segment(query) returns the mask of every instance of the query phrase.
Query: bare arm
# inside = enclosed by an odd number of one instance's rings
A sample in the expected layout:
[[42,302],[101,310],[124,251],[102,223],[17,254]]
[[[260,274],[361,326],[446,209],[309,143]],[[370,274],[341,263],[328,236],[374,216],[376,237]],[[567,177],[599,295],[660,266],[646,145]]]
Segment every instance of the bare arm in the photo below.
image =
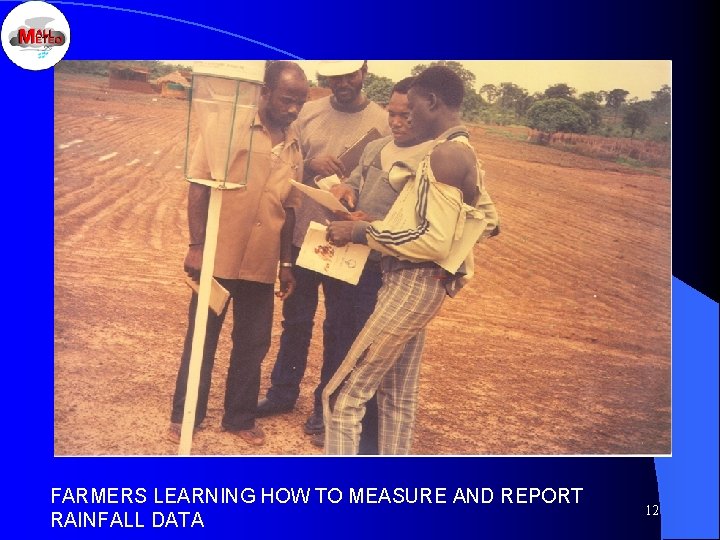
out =
[[190,183],[188,190],[188,204],[189,248],[184,263],[184,270],[194,281],[199,281],[200,271],[202,264],[202,254],[204,245],[210,193],[210,188],[199,184]]
[[462,192],[464,202],[471,205],[475,203],[477,198],[477,173],[475,156],[470,149],[461,144],[448,141],[439,145],[432,153],[430,159],[430,165],[435,177],[438,181],[458,188]]
[[322,155],[309,159],[304,162],[305,168],[309,170],[313,175],[328,176],[335,174],[340,178],[344,178],[346,173],[343,164],[336,157],[329,155]]
[[282,227],[280,235],[280,265],[278,275],[280,283],[280,289],[276,294],[280,299],[285,300],[294,292],[296,282],[291,267],[283,266],[283,262],[286,264],[292,262],[292,243],[293,231],[295,223],[295,215],[294,208],[285,208],[285,220]]
[[295,223],[295,213],[294,208],[284,208],[285,212],[285,220],[281,229],[280,248],[280,263],[284,262],[287,263],[292,261],[292,245],[293,231]]

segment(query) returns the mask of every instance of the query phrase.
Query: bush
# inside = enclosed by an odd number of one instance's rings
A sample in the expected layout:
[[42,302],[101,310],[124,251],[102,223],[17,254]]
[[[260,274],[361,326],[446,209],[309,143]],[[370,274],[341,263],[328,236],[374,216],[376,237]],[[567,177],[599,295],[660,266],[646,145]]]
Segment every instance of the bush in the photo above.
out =
[[633,138],[636,131],[644,132],[651,122],[650,116],[647,110],[641,104],[636,104],[628,107],[623,117],[623,126],[631,130],[631,138]]
[[547,133],[563,132],[570,133],[587,133],[590,123],[590,118],[588,114],[576,105],[564,99],[547,99],[534,103],[527,112],[527,126],[534,129]]

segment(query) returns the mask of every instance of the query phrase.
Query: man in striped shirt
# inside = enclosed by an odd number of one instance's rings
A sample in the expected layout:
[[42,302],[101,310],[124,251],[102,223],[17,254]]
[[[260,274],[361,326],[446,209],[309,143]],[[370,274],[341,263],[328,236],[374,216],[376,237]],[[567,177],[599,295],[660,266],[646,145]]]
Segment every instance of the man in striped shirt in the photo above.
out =
[[[419,167],[413,179],[407,182],[385,218],[371,223],[354,221],[332,222],[328,228],[328,240],[339,246],[349,242],[364,243],[382,253],[383,286],[379,292],[376,307],[339,368],[322,393],[326,429],[325,450],[329,455],[357,453],[361,421],[367,401],[377,392],[379,419],[379,454],[409,454],[411,445],[417,404],[418,378],[426,326],[438,312],[446,296],[456,292],[455,284],[473,274],[472,245],[482,237],[492,235],[497,229],[498,218],[494,206],[483,185],[483,172],[461,123],[460,112],[464,91],[462,80],[449,68],[437,66],[427,69],[416,78],[408,93],[410,120],[417,137],[434,139],[433,145]],[[464,233],[457,227],[463,222]],[[402,175],[403,167],[396,168]]]

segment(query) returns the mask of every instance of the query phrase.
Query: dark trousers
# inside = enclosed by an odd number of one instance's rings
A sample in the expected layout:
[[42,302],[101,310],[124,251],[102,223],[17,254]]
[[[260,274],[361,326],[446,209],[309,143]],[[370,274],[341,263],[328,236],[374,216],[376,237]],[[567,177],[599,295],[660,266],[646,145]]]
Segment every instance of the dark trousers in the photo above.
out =
[[[249,429],[254,426],[260,383],[261,364],[270,346],[273,313],[274,285],[242,280],[217,279],[230,292],[233,315],[232,349],[226,383],[222,427],[229,431]],[[206,416],[212,373],[218,341],[228,307],[219,317],[209,310],[195,418],[195,426],[199,425]],[[171,422],[182,422],[184,411],[188,374],[198,297],[193,293],[189,309],[189,322],[175,388],[171,418]]]
[[[313,321],[318,303],[318,288],[322,286],[325,299],[326,318],[323,324],[323,358],[320,381],[314,392],[314,411],[322,415],[322,392],[328,382],[344,359],[353,342],[374,310],[378,291],[383,284],[379,264],[368,262],[356,287],[297,266],[293,270],[297,283],[295,293],[283,303],[283,328],[278,355],[271,374],[271,386],[267,392],[267,398],[280,406],[293,407],[299,395],[301,382],[307,365],[308,350],[312,334]],[[378,454],[378,438],[377,401],[374,396],[366,405],[366,410],[360,442],[359,454]],[[300,248],[293,247],[293,261],[297,258]]]
[[[352,296],[353,286],[345,282],[328,277],[295,265],[293,271],[296,281],[296,290],[283,304],[283,327],[278,355],[271,374],[271,386],[266,393],[268,399],[282,406],[293,407],[299,395],[301,382],[305,372],[315,313],[317,309],[319,286],[323,288],[326,315],[323,325],[323,357],[320,382],[315,390],[314,410],[322,412],[321,392],[342,361],[354,339],[354,319],[346,299]],[[299,249],[293,245],[293,262],[298,257]]]

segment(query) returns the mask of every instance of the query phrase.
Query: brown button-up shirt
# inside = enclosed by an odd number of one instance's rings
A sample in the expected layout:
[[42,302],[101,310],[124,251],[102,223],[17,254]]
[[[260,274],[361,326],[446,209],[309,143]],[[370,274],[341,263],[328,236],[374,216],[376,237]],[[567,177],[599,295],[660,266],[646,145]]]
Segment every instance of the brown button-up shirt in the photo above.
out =
[[[229,167],[227,181],[242,184],[247,170],[247,189],[223,191],[220,215],[217,248],[213,275],[220,278],[237,279],[267,283],[275,283],[280,252],[280,233],[285,220],[285,208],[297,208],[300,204],[300,195],[289,183],[290,179],[301,181],[303,174],[303,163],[296,133],[292,126],[288,129],[282,149],[274,155],[270,136],[256,113],[252,125],[247,126],[246,136],[252,136],[249,157],[247,149],[241,149]],[[201,141],[196,147],[188,173],[193,178],[212,178],[204,146]],[[240,148],[247,147],[247,144],[240,144]]]

